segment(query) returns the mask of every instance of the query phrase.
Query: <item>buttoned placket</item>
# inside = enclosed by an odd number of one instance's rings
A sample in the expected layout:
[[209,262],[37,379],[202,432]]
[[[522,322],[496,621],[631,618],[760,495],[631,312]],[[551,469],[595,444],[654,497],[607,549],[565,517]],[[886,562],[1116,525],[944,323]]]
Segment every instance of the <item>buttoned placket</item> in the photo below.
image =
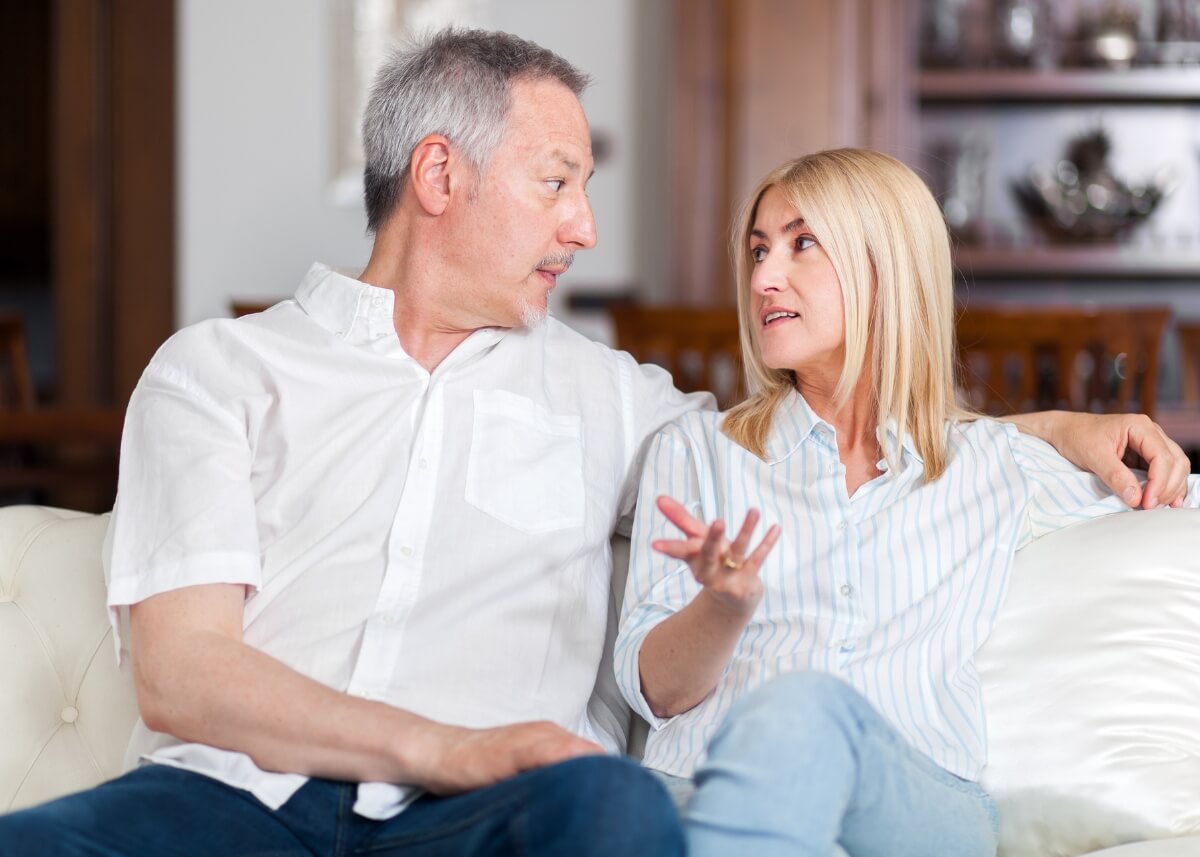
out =
[[385,571],[374,610],[367,620],[361,646],[348,689],[348,693],[370,699],[386,699],[392,677],[397,674],[405,628],[420,592],[439,476],[442,444],[445,428],[444,390],[447,379],[465,364],[478,357],[499,336],[493,331],[479,331],[456,349],[431,374],[399,352],[408,369],[421,373],[424,391],[410,414],[413,440],[405,481],[388,539]]
[[852,498],[847,494],[835,437],[831,427],[823,424],[814,430],[816,440],[829,460],[823,469],[830,478],[831,497],[836,511],[831,523],[834,545],[830,567],[836,570],[831,596],[836,602],[838,619],[831,631],[830,647],[836,656],[834,665],[841,670],[848,668],[857,649],[857,638],[864,622],[861,600],[857,596],[861,564],[861,550],[856,531],[862,506],[861,490]]
[[370,699],[385,699],[391,679],[397,672],[405,626],[420,593],[428,536],[431,525],[440,459],[440,439],[443,435],[444,413],[443,383],[431,378],[425,378],[426,388],[420,404],[414,410],[413,441],[405,484],[397,506],[387,544],[386,565],[376,604],[366,623],[362,642],[348,692]]

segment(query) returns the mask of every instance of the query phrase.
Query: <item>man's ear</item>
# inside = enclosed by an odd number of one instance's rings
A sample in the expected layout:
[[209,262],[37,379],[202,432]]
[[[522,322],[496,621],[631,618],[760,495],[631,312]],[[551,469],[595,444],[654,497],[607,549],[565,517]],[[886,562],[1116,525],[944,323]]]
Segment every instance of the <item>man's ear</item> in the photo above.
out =
[[451,157],[449,139],[442,135],[431,134],[421,140],[413,150],[409,178],[410,185],[421,207],[430,215],[437,216],[443,213],[449,201],[451,181]]

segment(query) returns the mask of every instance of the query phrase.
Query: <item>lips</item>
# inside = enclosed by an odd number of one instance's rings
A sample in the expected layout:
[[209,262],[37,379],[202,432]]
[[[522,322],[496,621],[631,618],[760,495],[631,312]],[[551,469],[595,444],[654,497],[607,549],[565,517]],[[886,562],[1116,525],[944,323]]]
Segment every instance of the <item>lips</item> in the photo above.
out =
[[796,318],[800,315],[792,310],[784,307],[776,306],[771,306],[763,309],[760,315],[760,320],[763,327],[769,327],[783,322],[789,319]]

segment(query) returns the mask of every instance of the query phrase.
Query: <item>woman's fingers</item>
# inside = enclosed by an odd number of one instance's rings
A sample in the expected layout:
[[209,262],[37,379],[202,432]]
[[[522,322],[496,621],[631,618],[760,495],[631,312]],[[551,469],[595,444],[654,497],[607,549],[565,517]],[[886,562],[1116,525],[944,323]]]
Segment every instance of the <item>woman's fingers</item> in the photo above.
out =
[[777,542],[781,532],[780,525],[772,525],[763,540],[754,551],[746,560],[743,568],[756,574],[769,553]]
[[662,495],[657,498],[657,506],[664,516],[689,537],[698,537],[702,538],[707,534],[708,528],[704,523],[690,514],[685,506],[672,498]]
[[748,513],[744,522],[737,536],[729,549],[729,556],[735,564],[741,562],[746,555],[749,547],[752,534],[760,518],[758,510],[752,508]]
[[724,526],[722,520],[716,520],[709,528],[700,552],[699,563],[693,566],[693,572],[702,583],[709,579],[717,570],[725,553]]

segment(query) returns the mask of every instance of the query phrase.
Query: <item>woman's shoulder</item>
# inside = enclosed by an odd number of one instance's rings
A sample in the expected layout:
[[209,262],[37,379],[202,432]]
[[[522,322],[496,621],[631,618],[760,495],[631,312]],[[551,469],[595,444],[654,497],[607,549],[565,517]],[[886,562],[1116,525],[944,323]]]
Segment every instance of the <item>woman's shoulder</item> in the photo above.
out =
[[1020,433],[1014,424],[984,415],[947,420],[947,443],[951,451],[963,449],[972,449],[978,452],[1003,451],[1009,450],[1014,436]]

